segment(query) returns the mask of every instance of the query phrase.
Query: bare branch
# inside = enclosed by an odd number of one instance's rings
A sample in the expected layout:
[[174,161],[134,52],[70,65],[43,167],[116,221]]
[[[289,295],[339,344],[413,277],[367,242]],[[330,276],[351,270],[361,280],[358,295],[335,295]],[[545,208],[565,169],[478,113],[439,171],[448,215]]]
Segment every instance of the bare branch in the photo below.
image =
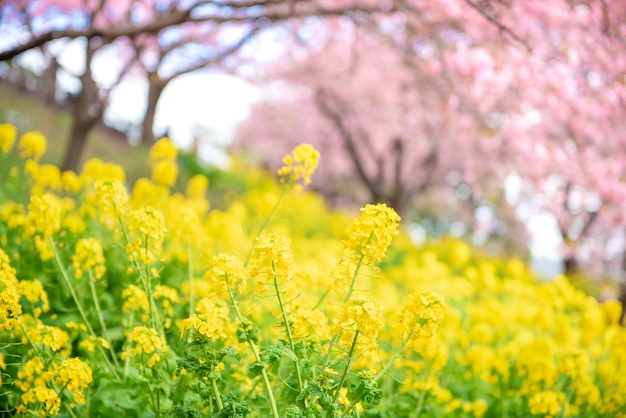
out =
[[465,2],[482,16],[488,21],[495,26],[502,32],[508,35],[514,40],[524,46],[529,53],[533,51],[530,45],[510,28],[502,23],[499,19],[492,15],[487,12],[484,7],[481,6],[472,0],[464,0]]
[[[252,15],[248,14],[237,16],[226,17],[217,15],[192,17],[192,13],[200,6],[209,3],[204,2],[195,4],[191,9],[173,9],[168,13],[161,14],[154,20],[142,25],[122,25],[104,29],[91,27],[81,30],[70,29],[62,30],[55,30],[38,35],[21,45],[0,53],[0,61],[6,61],[24,52],[41,46],[56,39],[67,38],[73,39],[83,37],[90,39],[96,37],[101,37],[106,44],[120,37],[132,37],[142,34],[157,34],[165,28],[177,26],[186,23],[195,23],[212,22],[218,24],[244,22],[254,22],[260,19],[272,22],[279,22],[294,18],[302,18],[310,16],[337,16],[356,11],[369,12],[377,12],[381,10],[375,7],[313,8],[306,10],[295,11],[290,10],[282,11],[271,11],[262,15]],[[254,6],[266,6],[270,4],[279,4],[285,0],[267,0],[263,1],[237,2],[226,3],[221,5],[244,11]]]

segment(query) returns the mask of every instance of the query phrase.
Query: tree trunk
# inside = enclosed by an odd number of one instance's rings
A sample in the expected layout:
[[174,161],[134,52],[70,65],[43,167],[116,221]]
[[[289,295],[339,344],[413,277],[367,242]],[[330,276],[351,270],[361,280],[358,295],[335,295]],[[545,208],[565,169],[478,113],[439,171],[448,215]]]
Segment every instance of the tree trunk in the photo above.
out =
[[77,95],[73,104],[72,115],[72,123],[68,142],[62,166],[63,170],[77,171],[81,156],[87,141],[88,135],[98,121],[100,121],[104,112],[105,106],[99,95],[100,91],[98,86],[92,77],[91,64],[95,50],[89,42],[87,46],[85,72],[80,78],[81,84],[81,90]]
[[580,267],[577,259],[575,255],[569,254],[564,257],[563,262],[563,272],[566,276],[570,277],[575,275],[580,272]]
[[149,87],[146,112],[142,124],[142,145],[150,146],[155,142],[154,127],[154,123],[158,102],[165,88],[171,79],[162,79],[155,73],[148,73]]
[[56,90],[57,72],[60,68],[60,64],[55,56],[50,56],[50,60],[40,79],[40,85],[39,90],[42,98],[46,103],[51,104],[56,102]]
[[87,142],[88,135],[94,124],[86,124],[74,119],[72,125],[66,150],[62,166],[62,170],[78,171],[79,162],[85,146]]
[[623,253],[621,268],[621,281],[619,291],[619,296],[618,298],[622,306],[622,311],[620,317],[619,324],[624,326],[624,320],[626,316],[626,249]]

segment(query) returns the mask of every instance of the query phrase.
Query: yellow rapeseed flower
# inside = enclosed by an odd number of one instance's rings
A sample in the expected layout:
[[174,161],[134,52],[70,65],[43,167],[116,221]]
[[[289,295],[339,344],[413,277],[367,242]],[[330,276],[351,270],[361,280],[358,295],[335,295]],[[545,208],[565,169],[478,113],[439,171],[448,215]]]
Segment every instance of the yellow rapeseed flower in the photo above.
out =
[[16,324],[16,317],[22,313],[22,308],[20,302],[20,291],[15,269],[11,266],[9,257],[0,247],[0,331],[13,328]]
[[21,399],[24,405],[40,403],[45,411],[43,416],[50,415],[54,416],[58,415],[60,409],[61,401],[55,390],[52,389],[45,386],[35,386],[22,394]]
[[17,130],[15,126],[11,124],[7,123],[2,123],[4,124],[0,124],[0,150],[4,154],[8,154],[12,149],[16,139],[17,134]]
[[151,179],[157,184],[169,187],[173,186],[176,182],[178,174],[178,166],[175,161],[165,160],[161,160],[153,163],[152,166],[152,172]]
[[160,254],[165,236],[165,230],[164,217],[162,212],[152,207],[144,207],[131,211],[128,222],[129,230],[135,236],[130,243],[127,244],[127,252],[136,260],[140,261],[145,264],[149,264],[155,261]]
[[542,392],[536,393],[529,399],[528,403],[531,414],[540,414],[545,417],[555,417],[559,415],[565,400],[565,395],[564,393],[549,391],[544,391]]
[[214,291],[219,294],[227,294],[228,290],[234,291],[238,294],[242,294],[246,288],[246,272],[243,263],[238,257],[228,254],[222,253],[211,258],[209,270],[205,273],[204,278],[214,286]]
[[251,276],[256,279],[261,290],[265,291],[265,284],[275,279],[281,282],[286,282],[291,280],[293,276],[293,256],[290,249],[290,243],[289,239],[275,233],[267,235],[263,235],[257,238],[249,263]]
[[107,216],[118,217],[122,215],[127,209],[129,198],[125,186],[120,180],[114,179],[105,179],[96,181],[94,188],[95,203],[98,207],[101,215],[101,223],[105,220]]
[[149,152],[149,163],[152,164],[155,162],[163,160],[168,160],[172,161],[175,160],[178,154],[178,150],[169,137],[164,137],[154,143]]
[[135,285],[129,285],[126,289],[122,291],[122,298],[124,302],[122,306],[122,312],[137,312],[142,314],[142,320],[147,322],[148,316],[149,311],[150,313],[149,302],[146,294],[142,289]]
[[82,238],[77,242],[74,253],[72,256],[72,264],[74,271],[75,278],[78,279],[82,278],[83,274],[91,269],[92,269],[94,275],[94,279],[98,280],[103,276],[106,271],[106,267],[104,266],[105,260],[100,242],[94,238]]
[[21,158],[25,159],[29,158],[37,161],[45,154],[47,147],[47,141],[45,137],[41,132],[35,131],[29,131],[22,135],[18,144],[18,151]]
[[72,358],[63,361],[57,368],[58,377],[57,377],[56,381],[59,386],[64,387],[73,395],[76,402],[85,403],[86,401],[84,397],[83,392],[92,381],[92,371],[88,364],[77,358]]
[[21,293],[26,299],[29,302],[33,305],[41,301],[41,307],[36,307],[35,310],[34,315],[38,317],[43,312],[49,312],[49,302],[47,293],[43,287],[40,281],[35,279],[31,281],[23,280],[19,282],[19,285]]
[[147,354],[152,355],[148,358],[147,365],[152,368],[161,358],[160,353],[165,353],[169,351],[167,344],[164,338],[158,335],[158,333],[155,329],[144,326],[138,326],[131,331],[128,338],[131,346],[128,350],[122,353],[122,361],[129,357],[135,357],[142,354]]
[[360,210],[362,213],[360,217],[354,219],[348,230],[349,239],[343,243],[346,248],[353,250],[357,253],[353,261],[360,261],[366,265],[382,261],[386,255],[386,251],[391,243],[393,237],[399,234],[398,225],[401,217],[391,208],[384,204],[368,204]]
[[208,189],[209,181],[207,177],[201,174],[197,174],[192,177],[188,182],[185,194],[190,199],[197,199],[204,198]]
[[211,339],[227,339],[226,331],[227,325],[231,322],[229,316],[229,309],[227,305],[221,301],[208,298],[203,298],[198,303],[195,310],[197,314],[193,314],[188,318],[182,321],[180,325],[181,331],[181,339],[187,329],[196,329],[201,334]]
[[320,154],[311,144],[303,144],[296,147],[291,154],[288,155],[283,158],[283,162],[284,166],[279,169],[277,173],[281,178],[281,180],[296,183],[301,180],[302,184],[296,184],[297,189],[308,185],[311,183],[311,177],[318,165]]
[[413,338],[431,338],[436,332],[440,322],[443,318],[445,310],[445,306],[443,298],[439,295],[428,290],[411,295],[401,314],[401,322],[406,328],[408,332],[413,332]]
[[51,237],[61,229],[61,221],[62,207],[61,202],[58,197],[50,193],[46,193],[42,195],[32,195],[28,207],[28,224],[27,233],[30,235],[39,234],[42,238],[46,239]]
[[355,296],[346,303],[341,311],[336,332],[341,332],[341,338],[344,343],[351,344],[358,330],[356,352],[364,352],[376,350],[377,344],[377,340],[379,331],[384,325],[382,318],[382,309],[375,300],[364,296]]

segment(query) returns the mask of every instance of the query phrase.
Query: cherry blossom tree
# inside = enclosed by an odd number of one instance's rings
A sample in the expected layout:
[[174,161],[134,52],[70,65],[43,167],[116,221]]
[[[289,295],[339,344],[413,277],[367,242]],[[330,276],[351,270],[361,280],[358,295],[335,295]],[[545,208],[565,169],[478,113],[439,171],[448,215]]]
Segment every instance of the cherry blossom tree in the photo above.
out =
[[[391,201],[397,186],[393,179],[395,161],[403,161],[395,173],[410,173],[419,179],[415,187],[402,187],[415,197],[424,191],[420,181],[435,187],[445,173],[457,172],[473,192],[483,196],[498,195],[508,175],[520,176],[530,199],[522,203],[539,211],[547,211],[555,217],[564,240],[566,269],[578,265],[579,250],[590,247],[589,242],[602,237],[602,231],[623,231],[625,202],[624,111],[626,42],[623,3],[598,1],[554,1],[548,6],[531,2],[489,2],[455,1],[444,4],[410,0],[393,2],[394,13],[383,15],[353,15],[347,33],[357,27],[369,34],[364,37],[346,35],[346,29],[338,28],[333,36],[325,35],[317,51],[293,53],[268,66],[268,73],[288,79],[291,101],[260,105],[240,134],[240,142],[265,144],[271,139],[293,137],[317,144],[338,160],[328,164],[329,177],[317,187],[334,187],[351,172],[374,199]],[[399,138],[411,138],[411,146],[394,146]],[[377,181],[383,184],[384,193],[374,192]],[[429,144],[434,151],[436,166],[429,157]],[[390,50],[397,54],[395,60],[386,58]],[[265,153],[280,148],[260,146]],[[428,167],[437,168],[430,177]]]
[[[356,10],[375,11],[380,9],[366,4],[360,5],[350,1],[329,2],[308,0],[304,1],[276,0],[196,1],[183,3],[171,0],[39,0],[31,1],[15,0],[2,5],[3,29],[10,28],[22,35],[15,38],[15,44],[0,52],[0,61],[11,59],[25,52],[45,45],[54,40],[82,38],[86,40],[85,71],[80,77],[82,87],[75,100],[69,145],[63,165],[64,169],[75,169],[89,132],[101,119],[107,104],[108,93],[131,68],[134,63],[146,73],[150,87],[144,132],[145,141],[149,143],[153,136],[151,127],[158,98],[165,87],[173,78],[211,64],[218,64],[235,51],[260,28],[275,23],[311,16],[334,16]],[[93,63],[101,48],[110,46],[119,48],[121,57],[131,56],[124,62],[116,80],[108,86],[102,86],[93,77]],[[223,34],[231,34],[237,30],[242,34],[234,42]]]

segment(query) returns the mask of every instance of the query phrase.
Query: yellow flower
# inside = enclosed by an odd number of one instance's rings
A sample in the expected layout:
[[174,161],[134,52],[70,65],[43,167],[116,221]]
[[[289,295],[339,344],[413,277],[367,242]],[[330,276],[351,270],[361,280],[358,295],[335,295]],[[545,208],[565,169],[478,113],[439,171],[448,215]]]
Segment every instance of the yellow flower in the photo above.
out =
[[9,123],[0,124],[0,149],[3,154],[8,154],[13,147],[17,134],[17,130],[15,126]]
[[219,300],[213,300],[208,298],[204,298],[198,302],[196,309],[197,314],[193,314],[188,318],[182,321],[181,326],[181,339],[187,329],[196,329],[201,334],[211,339],[226,339],[227,335],[225,331],[227,326],[230,322],[228,306]]
[[179,295],[177,290],[173,288],[160,284],[155,286],[153,296],[155,300],[160,302],[164,312],[166,313],[165,321],[164,325],[166,329],[169,329],[171,325],[171,320],[174,315],[174,307],[178,304],[179,300]]
[[77,358],[72,358],[62,362],[57,369],[58,376],[56,381],[59,386],[64,387],[71,393],[73,394],[76,402],[85,403],[83,392],[92,381],[92,371],[88,364]]
[[122,306],[122,312],[129,312],[133,311],[138,312],[142,314],[142,320],[146,321],[148,318],[147,314],[150,312],[148,299],[147,296],[143,290],[137,286],[133,285],[129,285],[122,293],[122,298],[124,302]]
[[186,190],[186,196],[190,199],[197,199],[204,198],[208,187],[209,181],[207,177],[203,175],[199,174],[193,176],[188,182]]
[[412,295],[411,295],[408,302],[402,310],[401,321],[408,331],[413,332],[413,338],[428,338],[433,337],[444,314],[445,310],[445,305],[442,297],[431,291],[426,290]]
[[40,165],[36,162],[32,160],[28,160],[25,165],[25,170],[33,180],[31,194],[40,194],[46,191],[56,191],[60,190],[62,186],[61,173],[58,167],[50,164],[46,164]]
[[47,141],[44,135],[40,132],[34,131],[23,133],[18,144],[18,149],[20,157],[24,159],[31,158],[37,162],[46,151],[47,145]]
[[100,346],[106,349],[110,349],[110,346],[106,339],[102,337],[96,337],[90,336],[85,339],[80,341],[78,347],[80,349],[93,354],[96,350],[97,346]]
[[129,357],[135,357],[142,354],[151,354],[147,361],[148,367],[153,367],[161,358],[160,353],[164,353],[169,351],[167,344],[164,338],[160,337],[155,329],[144,326],[134,327],[128,338],[131,343],[131,347],[126,351],[122,353],[122,361]]
[[379,330],[383,327],[382,312],[381,308],[375,300],[362,296],[355,296],[348,301],[344,306],[340,314],[338,326],[336,332],[342,332],[342,341],[347,344],[351,344],[358,330],[356,352],[364,352],[376,349]]
[[105,260],[100,242],[94,238],[83,238],[78,241],[75,248],[75,252],[72,256],[72,264],[76,279],[80,279],[83,275],[83,273],[92,269],[94,275],[94,279],[98,280],[103,276],[106,271],[106,267],[104,266]]
[[135,259],[140,261],[145,264],[149,264],[155,261],[156,257],[160,254],[165,235],[164,217],[161,211],[157,210],[152,207],[145,207],[132,211],[129,218],[129,231],[134,233],[136,236],[127,246],[127,252]]
[[123,167],[113,163],[108,163],[96,158],[91,158],[84,163],[80,177],[80,181],[84,184],[92,184],[99,180],[113,180],[118,181],[121,183],[125,183],[126,177]]
[[32,195],[28,207],[28,222],[27,233],[31,235],[38,234],[45,239],[52,237],[55,233],[59,231],[61,227],[61,218],[62,208],[60,200],[55,195],[48,193],[41,195]]
[[257,240],[250,258],[250,272],[252,277],[257,279],[261,291],[265,291],[265,283],[275,279],[281,282],[286,282],[291,280],[293,276],[293,257],[290,248],[290,242],[288,238],[272,233],[272,234],[260,236]]
[[[279,169],[277,173],[283,181],[295,182],[302,181],[302,185],[306,186],[311,183],[311,177],[318,165],[320,154],[311,144],[303,144],[296,147],[291,154],[284,157],[283,162],[284,166]],[[298,184],[298,189],[302,186]]]
[[157,184],[169,187],[173,186],[175,184],[178,174],[178,167],[175,161],[165,160],[161,160],[153,163],[152,166],[152,172],[151,179]]
[[234,289],[237,294],[242,294],[246,288],[246,272],[242,262],[239,258],[229,254],[219,254],[211,258],[209,271],[208,269],[203,278],[213,284],[217,293],[223,294]]
[[103,222],[107,216],[119,217],[126,211],[129,199],[125,186],[120,180],[112,179],[106,179],[104,180],[98,180],[95,184],[95,188],[94,192],[95,202],[99,209],[101,216],[101,222]]
[[24,393],[21,398],[24,405],[35,403],[41,403],[46,413],[45,415],[50,415],[54,416],[58,415],[60,408],[61,400],[55,391],[45,386],[35,386]]
[[528,401],[531,414],[540,414],[546,417],[554,417],[560,414],[562,406],[565,400],[565,394],[551,391],[545,391],[534,394]]
[[384,204],[368,204],[360,210],[362,213],[360,217],[354,219],[348,230],[349,239],[343,243],[346,248],[356,251],[357,255],[353,261],[368,264],[382,261],[386,255],[386,251],[391,243],[393,237],[398,235],[398,224],[400,217],[393,209]]
[[0,248],[0,331],[13,328],[16,324],[16,317],[22,313],[22,308],[20,302],[20,291],[15,269],[10,264],[10,257]]
[[75,194],[79,192],[82,186],[80,179],[76,173],[72,171],[64,171],[61,175],[62,188],[66,191],[70,193]]
[[23,280],[19,282],[20,291],[22,295],[32,304],[34,304],[41,301],[41,307],[35,308],[34,315],[38,317],[43,312],[49,312],[49,304],[47,292],[44,289],[40,281],[36,280],[30,281]]
[[149,162],[152,166],[152,164],[158,161],[164,160],[168,160],[172,161],[175,160],[178,154],[178,150],[169,138],[165,137],[155,142],[155,143],[151,148],[149,152]]

